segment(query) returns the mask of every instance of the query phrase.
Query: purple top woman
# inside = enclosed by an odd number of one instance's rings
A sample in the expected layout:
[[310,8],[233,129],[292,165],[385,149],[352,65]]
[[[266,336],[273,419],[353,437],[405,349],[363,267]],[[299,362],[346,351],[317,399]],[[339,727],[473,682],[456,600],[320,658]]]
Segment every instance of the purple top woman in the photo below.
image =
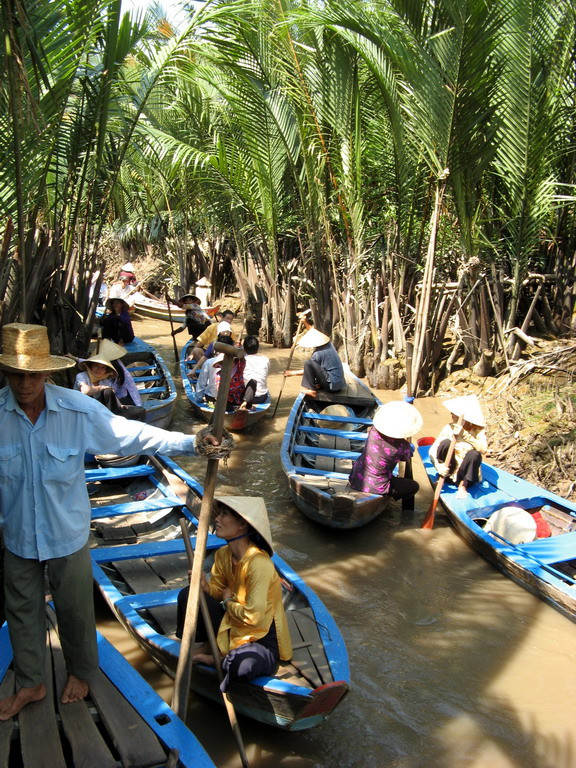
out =
[[393,401],[381,406],[374,415],[373,424],[361,454],[353,465],[349,478],[349,483],[354,490],[375,494],[390,495],[394,500],[415,495],[419,489],[419,485],[412,479],[396,477],[393,473],[399,461],[408,461],[412,456],[414,449],[407,439],[412,437],[422,428],[423,420],[417,409],[411,404],[400,401]]

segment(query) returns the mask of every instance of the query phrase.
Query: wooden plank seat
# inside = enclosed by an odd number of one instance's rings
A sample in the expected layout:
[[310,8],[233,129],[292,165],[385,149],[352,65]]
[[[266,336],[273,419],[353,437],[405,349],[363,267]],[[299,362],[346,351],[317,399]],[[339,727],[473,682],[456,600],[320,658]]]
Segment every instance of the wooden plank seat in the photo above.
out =
[[155,468],[150,465],[140,465],[138,466],[128,467],[108,468],[104,467],[100,468],[88,469],[85,471],[86,481],[93,482],[107,480],[129,479],[133,478],[150,476],[155,474]]
[[100,506],[92,509],[92,520],[136,514],[169,509],[178,506],[182,506],[182,501],[175,496],[169,495],[164,498],[157,499],[152,497],[139,501],[132,501],[124,503]]
[[307,411],[302,414],[302,418],[319,421],[334,422],[369,425],[373,424],[373,419],[354,416],[336,416],[320,412],[318,413],[314,411]]
[[325,429],[317,427],[307,426],[298,426],[298,433],[314,435],[324,435],[338,437],[349,440],[365,441],[367,438],[367,432],[350,431],[350,430]]
[[133,376],[133,379],[136,384],[162,380],[163,376],[160,374],[155,374],[153,375]]
[[349,460],[355,460],[360,455],[360,451],[339,450],[328,448],[304,446],[294,446],[293,451],[295,455],[312,456],[320,456],[332,459]]
[[146,396],[147,397],[153,394],[162,394],[167,392],[167,386],[158,386],[160,387],[139,388],[139,392],[142,397]]
[[347,388],[333,393],[323,390],[317,390],[317,396],[313,399],[317,402],[322,402],[366,406],[373,406],[375,402],[374,398],[367,394],[356,394],[352,392],[349,393]]

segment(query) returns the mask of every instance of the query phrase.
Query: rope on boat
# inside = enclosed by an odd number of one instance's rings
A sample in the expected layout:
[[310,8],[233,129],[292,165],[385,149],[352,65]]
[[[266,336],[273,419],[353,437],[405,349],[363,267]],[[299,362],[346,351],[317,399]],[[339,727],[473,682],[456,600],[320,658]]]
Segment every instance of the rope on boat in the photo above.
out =
[[196,434],[196,453],[210,459],[218,459],[223,460],[225,465],[235,445],[234,437],[227,431],[223,429],[221,443],[217,446],[204,442],[203,438],[208,434],[211,434],[211,424],[199,430]]

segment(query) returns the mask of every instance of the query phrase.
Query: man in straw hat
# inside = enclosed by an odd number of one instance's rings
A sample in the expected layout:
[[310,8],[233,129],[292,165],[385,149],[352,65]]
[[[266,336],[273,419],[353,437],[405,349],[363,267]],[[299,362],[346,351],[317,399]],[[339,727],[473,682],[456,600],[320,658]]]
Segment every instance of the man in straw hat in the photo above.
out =
[[[481,470],[482,456],[487,452],[487,443],[485,429],[485,421],[478,398],[473,394],[448,400],[442,403],[452,415],[452,421],[443,428],[431,447],[429,454],[431,460],[440,475],[458,486],[458,497],[466,497],[469,487],[481,479]],[[455,438],[455,445],[452,459],[449,466],[445,463],[451,443]]]
[[353,465],[349,478],[349,483],[353,489],[364,492],[391,496],[395,500],[413,496],[419,491],[419,484],[412,479],[394,476],[394,470],[399,461],[407,461],[411,459],[414,449],[408,440],[422,429],[423,420],[421,415],[414,405],[401,401],[393,401],[380,406],[374,415],[373,423],[361,454]]
[[[45,571],[56,608],[68,677],[61,698],[64,704],[86,697],[91,677],[99,670],[92,589],[92,570],[88,541],[91,511],[85,484],[84,459],[85,452],[127,455],[140,453],[195,454],[195,437],[176,432],[170,432],[114,415],[98,402],[78,392],[47,383],[50,374],[75,365],[72,359],[51,355],[46,327],[15,323],[2,328],[3,350],[0,363],[9,385],[0,390],[0,432],[3,436],[0,452],[0,521],[5,541],[5,608],[13,651],[17,688],[14,695],[0,701],[0,720],[7,720],[29,703],[45,698]],[[210,434],[204,439],[213,444],[220,442]]]
[[336,350],[330,340],[329,336],[315,329],[304,314],[301,318],[307,330],[297,342],[298,346],[308,349],[314,349],[310,359],[306,361],[303,369],[295,370],[285,370],[285,377],[302,375],[301,391],[310,397],[317,397],[318,390],[323,390],[334,392],[341,390],[346,384],[342,363]]
[[[292,656],[290,636],[282,600],[281,583],[271,558],[273,552],[271,532],[264,499],[258,497],[219,496],[214,499],[215,534],[227,541],[227,545],[217,550],[209,581],[204,577],[202,585],[220,652],[223,658],[222,665],[225,677],[221,687],[223,691],[227,690],[230,678],[246,682],[258,676],[274,674],[280,659],[287,660]],[[213,665],[202,616],[199,613],[196,639],[205,643],[194,653],[194,661]],[[177,636],[182,637],[189,587],[179,593],[178,604]]]

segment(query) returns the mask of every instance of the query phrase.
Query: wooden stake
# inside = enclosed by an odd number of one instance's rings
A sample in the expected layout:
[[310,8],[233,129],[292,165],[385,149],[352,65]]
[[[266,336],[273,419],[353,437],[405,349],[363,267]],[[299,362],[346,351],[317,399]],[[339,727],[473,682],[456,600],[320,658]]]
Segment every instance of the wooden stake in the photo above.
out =
[[172,316],[168,292],[166,289],[165,295],[168,311],[170,323],[174,351],[175,361],[177,364],[179,361],[179,356],[178,349],[175,337],[173,333],[174,329],[173,324],[173,320]]

